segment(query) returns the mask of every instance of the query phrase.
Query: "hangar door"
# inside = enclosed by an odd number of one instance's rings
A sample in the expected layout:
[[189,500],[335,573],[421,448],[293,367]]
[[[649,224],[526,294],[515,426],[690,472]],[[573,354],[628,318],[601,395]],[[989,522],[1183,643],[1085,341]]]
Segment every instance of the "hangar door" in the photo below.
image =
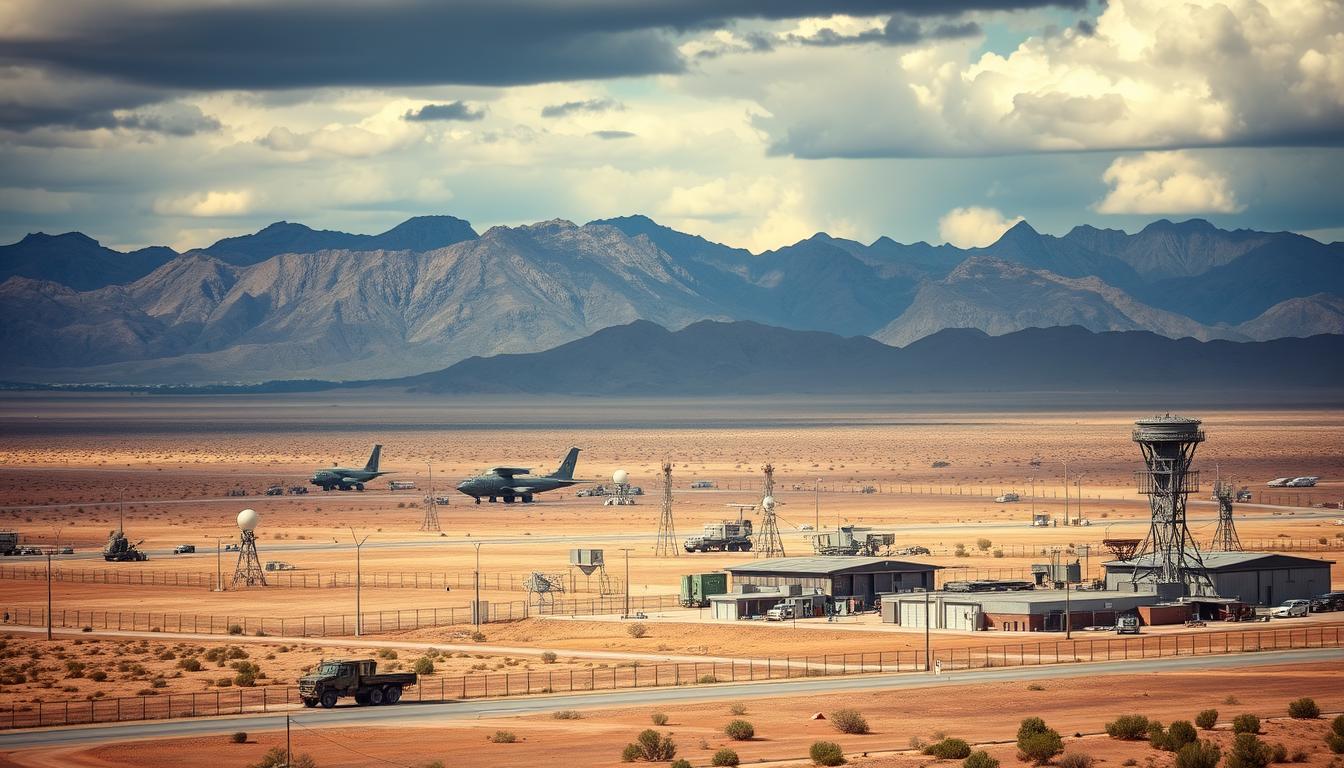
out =
[[[921,628],[925,627],[925,602],[903,601],[900,604],[900,625],[904,627]],[[934,617],[934,607],[930,606],[930,617]]]
[[970,630],[976,629],[978,624],[977,617],[978,605],[968,604],[944,603],[942,607],[943,613],[942,627],[949,629]]

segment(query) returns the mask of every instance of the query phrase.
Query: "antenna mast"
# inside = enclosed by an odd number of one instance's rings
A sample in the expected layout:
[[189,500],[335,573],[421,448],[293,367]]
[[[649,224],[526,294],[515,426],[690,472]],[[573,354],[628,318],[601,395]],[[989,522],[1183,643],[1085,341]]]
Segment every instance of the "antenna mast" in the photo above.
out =
[[763,514],[761,530],[758,535],[758,545],[753,548],[757,557],[784,557],[785,553],[778,527],[775,511],[776,502],[774,495],[773,465],[767,463],[763,468],[764,475],[763,494],[761,505]]
[[679,557],[679,548],[676,541],[672,508],[673,501],[672,494],[672,463],[665,460],[662,465],[663,483],[663,491],[662,504],[655,555],[659,557],[668,556]]

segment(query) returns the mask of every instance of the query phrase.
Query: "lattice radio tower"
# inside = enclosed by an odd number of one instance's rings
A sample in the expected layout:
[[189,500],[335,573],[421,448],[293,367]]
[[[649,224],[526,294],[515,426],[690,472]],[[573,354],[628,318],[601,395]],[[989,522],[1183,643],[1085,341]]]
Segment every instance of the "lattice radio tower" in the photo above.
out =
[[1136,473],[1139,491],[1150,498],[1151,527],[1134,560],[1133,583],[1155,588],[1160,599],[1171,599],[1188,595],[1216,595],[1194,539],[1186,524],[1186,503],[1190,492],[1198,492],[1198,471],[1189,469],[1196,448],[1205,438],[1200,421],[1167,414],[1137,421],[1131,439],[1140,445],[1146,468]]
[[429,492],[425,499],[425,514],[419,530],[430,532],[439,532],[442,530],[437,511],[437,500],[434,489],[432,470],[432,465],[429,466]]
[[663,483],[663,494],[655,555],[659,557],[666,556],[679,556],[679,547],[676,540],[672,507],[673,502],[672,491],[672,465],[670,461],[664,461],[662,465]]
[[1215,484],[1214,494],[1219,506],[1219,521],[1210,546],[1212,551],[1225,551],[1229,552],[1242,551],[1242,546],[1235,528],[1233,517],[1233,499],[1235,493],[1233,483],[1219,480]]
[[241,531],[238,559],[231,586],[266,586],[264,571],[259,561],[254,530],[259,522],[259,516],[253,509],[244,509],[238,514],[237,523]]
[[764,476],[762,506],[762,523],[760,531],[756,536],[756,544],[753,548],[756,557],[784,557],[785,553],[778,527],[775,511],[776,502],[774,495],[773,466],[767,463],[763,468]]

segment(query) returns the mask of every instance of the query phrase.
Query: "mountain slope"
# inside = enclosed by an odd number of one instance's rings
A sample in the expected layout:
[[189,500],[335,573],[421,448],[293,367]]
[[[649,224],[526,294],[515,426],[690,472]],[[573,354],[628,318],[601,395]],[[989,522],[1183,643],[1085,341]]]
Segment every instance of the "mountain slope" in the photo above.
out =
[[82,233],[71,232],[58,235],[39,233],[29,234],[16,244],[0,246],[0,282],[15,276],[58,283],[77,290],[90,290],[113,284],[129,283],[148,274],[178,255],[171,249],[159,246],[123,253],[105,247]]
[[1320,334],[1344,334],[1344,296],[1322,293],[1306,297],[1290,299],[1275,305],[1256,318],[1238,325],[1237,331],[1248,338],[1262,341],[1288,337],[1307,337]]
[[475,238],[477,234],[468,222],[451,216],[423,216],[412,218],[385,232],[375,235],[355,234],[326,230],[315,230],[301,224],[286,222],[276,222],[253,234],[223,239],[197,251],[217,258],[229,264],[244,266],[258,263],[274,256],[286,253],[309,253],[327,250],[369,251],[388,250],[430,251]]

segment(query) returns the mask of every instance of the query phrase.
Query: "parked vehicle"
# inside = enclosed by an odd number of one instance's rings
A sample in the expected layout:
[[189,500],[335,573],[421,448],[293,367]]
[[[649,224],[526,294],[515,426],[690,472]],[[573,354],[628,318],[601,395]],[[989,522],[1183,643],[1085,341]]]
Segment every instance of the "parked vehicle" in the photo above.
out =
[[1248,488],[1244,488],[1238,490],[1235,496],[1235,501],[1240,502],[1250,502],[1254,499],[1252,493]]
[[282,571],[295,570],[296,568],[293,564],[281,561],[268,561],[265,565],[265,571]]
[[698,480],[692,482],[690,486],[693,489],[712,489],[716,487],[714,481],[706,480]]
[[400,701],[404,687],[414,685],[418,679],[416,673],[377,673],[377,662],[371,659],[349,659],[345,660],[325,660],[320,663],[314,673],[301,677],[298,682],[301,699],[305,707],[314,707],[319,704],[326,709],[335,706],[340,697],[354,697],[358,705],[396,704]]
[[225,494],[229,497],[245,497],[249,495],[247,490],[239,488],[234,488],[236,489],[231,489]]
[[781,603],[771,608],[766,612],[765,617],[766,621],[784,621],[794,618],[793,606],[785,603]]
[[272,485],[265,490],[264,495],[269,496],[279,496],[284,495],[284,488],[279,485]]
[[287,489],[288,495],[305,495],[309,493],[307,486],[292,486]]
[[58,554],[67,555],[74,554],[74,549],[70,546],[66,546],[59,549]]
[[744,520],[740,522],[726,521],[714,523],[706,523],[703,527],[702,535],[686,538],[683,545],[686,552],[728,551],[726,552],[751,551],[753,543],[751,538],[753,530],[751,520]]
[[1007,492],[993,499],[997,503],[1012,503],[1019,502],[1020,498],[1019,494],[1011,492]]
[[1337,611],[1344,610],[1344,591],[1331,592],[1315,597],[1310,600],[1310,612],[1318,612]]
[[1117,635],[1132,634],[1136,635],[1140,634],[1140,625],[1139,618],[1134,615],[1122,615],[1117,618],[1115,627],[1115,631]]
[[18,548],[19,534],[15,531],[0,531],[0,554],[7,556],[18,554]]
[[1271,611],[1272,618],[1279,618],[1302,617],[1307,615],[1310,608],[1310,604],[1308,600],[1298,599],[1284,601],[1285,602]]
[[180,544],[173,549],[173,555],[195,553],[196,549],[195,545],[191,544]]
[[390,491],[409,490],[413,490],[417,488],[415,481],[405,481],[391,480],[388,485]]
[[709,605],[709,599],[712,595],[723,594],[727,593],[727,573],[716,573],[690,574],[682,575],[680,595],[680,604],[684,607],[705,607]]
[[931,554],[930,550],[926,547],[917,545],[911,545],[893,552],[894,555],[899,556],[904,556],[927,555]]
[[238,551],[240,546],[236,543],[229,544],[225,544],[222,551]]

